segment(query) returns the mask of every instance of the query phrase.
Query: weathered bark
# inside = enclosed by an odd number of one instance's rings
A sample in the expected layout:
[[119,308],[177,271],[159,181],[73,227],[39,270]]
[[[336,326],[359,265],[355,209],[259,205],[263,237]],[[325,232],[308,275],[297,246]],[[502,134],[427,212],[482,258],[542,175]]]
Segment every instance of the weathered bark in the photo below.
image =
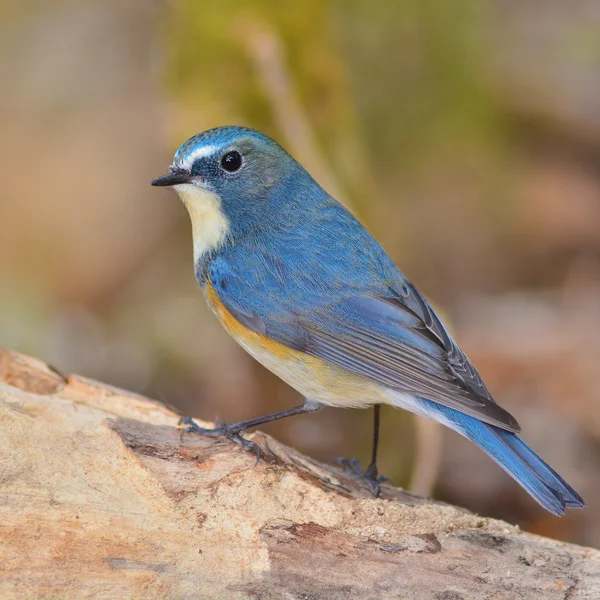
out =
[[508,599],[600,598],[600,552],[522,533],[515,527],[385,486],[383,499],[373,499],[361,486],[337,469],[316,463],[259,432],[252,435],[263,451],[263,459],[255,465],[255,456],[226,441],[188,436],[180,443],[176,414],[153,401],[78,377],[64,378],[38,361],[9,352],[0,352],[0,598],[95,598],[320,599],[363,598]]

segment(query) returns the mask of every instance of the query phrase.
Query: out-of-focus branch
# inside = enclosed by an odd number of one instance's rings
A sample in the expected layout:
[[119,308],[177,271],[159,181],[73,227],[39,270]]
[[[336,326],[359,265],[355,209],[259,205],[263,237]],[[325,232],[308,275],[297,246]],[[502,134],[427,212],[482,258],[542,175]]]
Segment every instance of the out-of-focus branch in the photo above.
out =
[[320,150],[309,119],[294,89],[285,60],[284,48],[277,34],[264,23],[248,15],[236,21],[234,27],[235,39],[241,42],[255,68],[258,77],[273,109],[276,122],[284,136],[287,144],[293,154],[331,195],[347,206],[348,202],[326,158]]
[[443,438],[443,430],[441,425],[435,422],[423,418],[415,417],[414,421],[416,429],[416,459],[413,468],[413,472],[411,480],[411,491],[417,494],[431,497],[438,477],[441,462]]

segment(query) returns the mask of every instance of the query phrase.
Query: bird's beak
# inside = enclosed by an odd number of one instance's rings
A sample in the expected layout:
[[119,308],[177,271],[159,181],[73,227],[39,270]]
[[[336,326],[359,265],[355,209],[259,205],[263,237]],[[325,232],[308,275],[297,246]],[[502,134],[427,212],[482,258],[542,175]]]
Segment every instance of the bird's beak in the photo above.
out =
[[169,173],[153,180],[151,183],[152,186],[172,186],[180,184],[189,183],[192,178],[191,174],[189,172],[182,169],[174,169]]

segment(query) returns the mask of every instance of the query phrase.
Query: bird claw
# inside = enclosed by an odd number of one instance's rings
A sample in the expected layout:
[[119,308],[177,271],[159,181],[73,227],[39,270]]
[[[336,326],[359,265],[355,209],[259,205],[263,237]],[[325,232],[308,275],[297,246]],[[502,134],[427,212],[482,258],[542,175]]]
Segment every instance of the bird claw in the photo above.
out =
[[390,481],[387,477],[378,473],[376,464],[370,464],[364,472],[360,465],[360,461],[355,457],[351,458],[340,457],[333,459],[332,463],[336,463],[344,468],[348,472],[364,482],[369,488],[375,497],[379,497],[381,492],[381,482]]
[[255,452],[256,456],[256,462],[254,466],[257,465],[261,457],[261,448],[254,442],[243,438],[240,434],[243,430],[234,426],[230,426],[221,421],[217,421],[217,427],[213,428],[203,428],[196,424],[191,418],[187,416],[180,418],[179,425],[188,425],[180,432],[180,440],[182,441],[185,434],[193,433],[198,435],[212,437],[218,437],[222,436],[239,445],[246,450]]

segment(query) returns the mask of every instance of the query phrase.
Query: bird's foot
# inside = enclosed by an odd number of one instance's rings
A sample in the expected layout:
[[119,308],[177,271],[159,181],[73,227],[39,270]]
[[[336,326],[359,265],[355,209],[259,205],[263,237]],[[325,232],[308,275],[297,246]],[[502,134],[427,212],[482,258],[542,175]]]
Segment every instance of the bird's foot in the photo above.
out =
[[376,463],[372,463],[363,471],[357,458],[337,458],[332,461],[338,464],[351,474],[364,482],[371,491],[375,497],[379,497],[381,492],[381,483],[385,481],[389,481],[389,478],[379,474]]
[[203,428],[198,425],[189,417],[184,417],[179,421],[179,425],[183,425],[187,426],[180,432],[180,438],[182,441],[185,434],[193,433],[198,435],[212,437],[224,437],[250,451],[256,453],[256,464],[260,460],[261,454],[260,447],[256,443],[242,437],[240,434],[245,428],[238,426],[239,424],[228,425],[221,421],[217,421],[217,427],[211,429],[207,428]]

